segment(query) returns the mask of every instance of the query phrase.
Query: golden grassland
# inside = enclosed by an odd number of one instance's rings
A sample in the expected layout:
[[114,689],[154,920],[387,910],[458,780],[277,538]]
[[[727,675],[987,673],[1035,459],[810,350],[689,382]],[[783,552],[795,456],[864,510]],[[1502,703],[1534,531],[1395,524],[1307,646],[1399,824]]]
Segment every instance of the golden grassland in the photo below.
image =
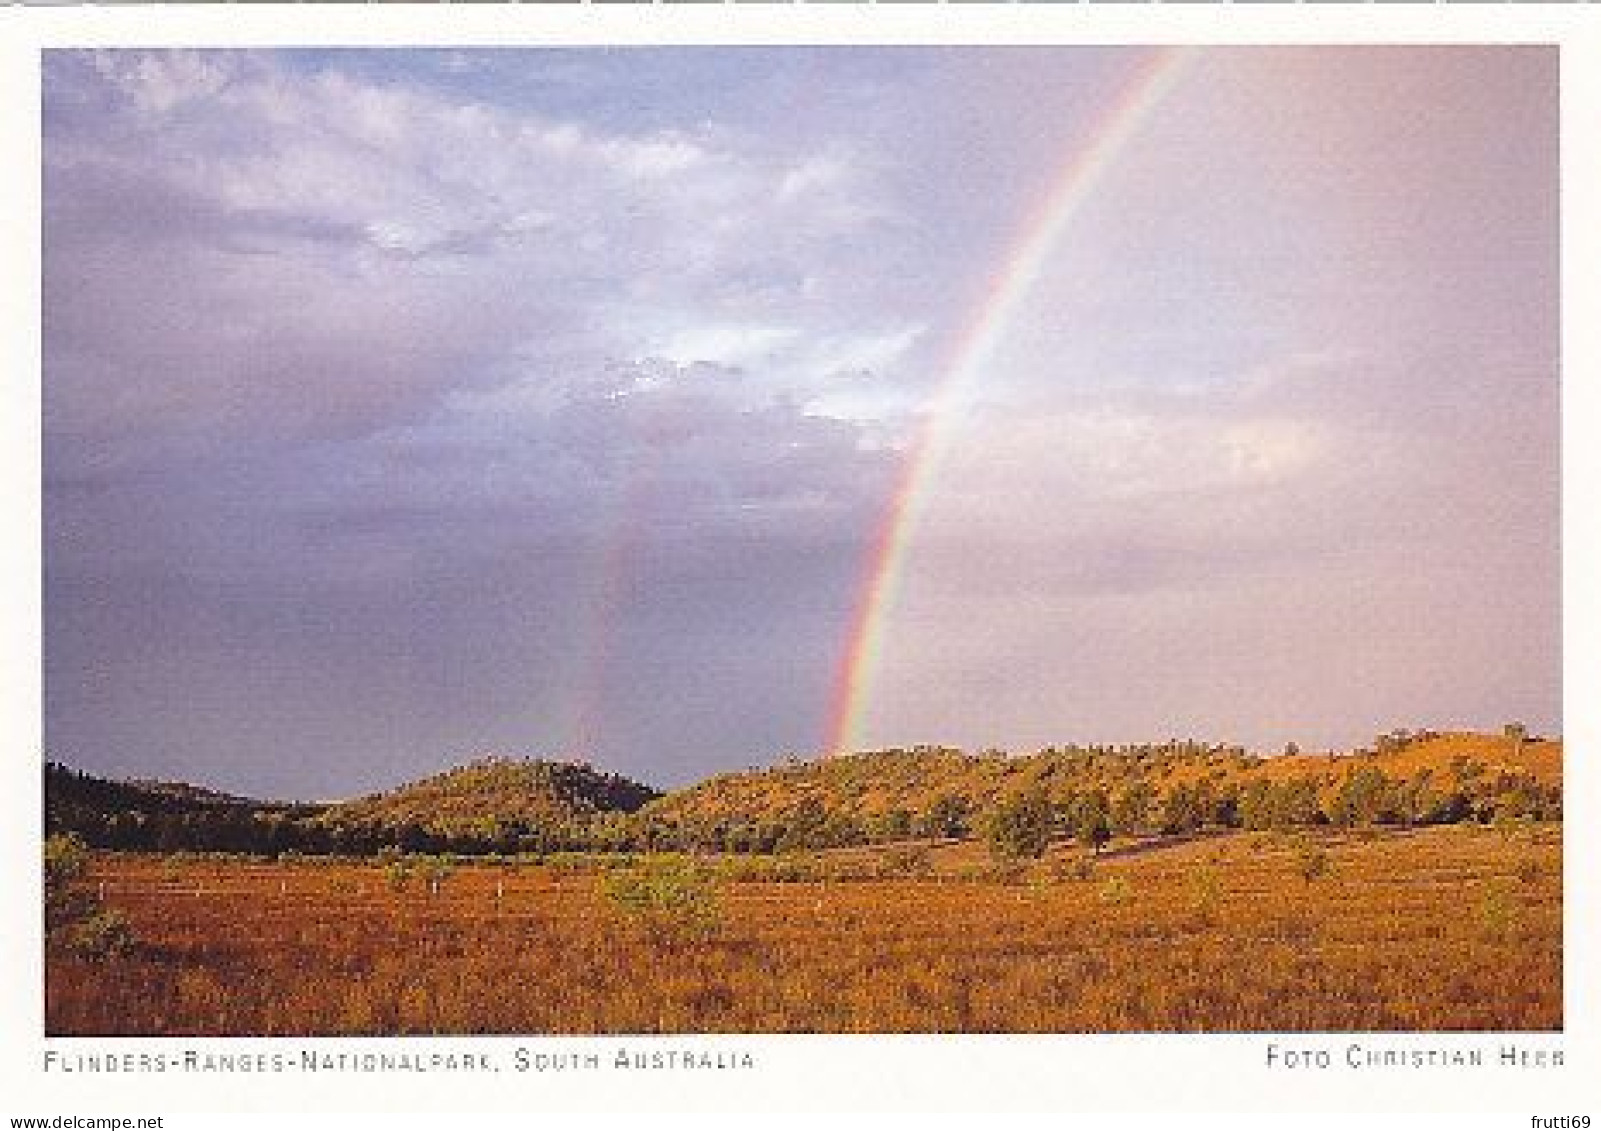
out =
[[1492,828],[1475,825],[1300,834],[1226,833],[1176,843],[1118,844],[1091,865],[1065,845],[1027,866],[991,866],[975,843],[942,845],[907,867],[910,848],[807,857],[779,882],[761,861],[696,861],[723,877],[698,896],[707,915],[693,923],[635,914],[618,898],[614,879],[650,864],[462,864],[435,886],[419,874],[398,890],[380,863],[278,862],[98,855],[82,882],[127,916],[138,944],[129,952],[93,961],[56,952],[46,958],[46,1021],[49,1034],[246,1035],[577,1033],[1300,1031],[1311,1030],[1548,1030],[1562,1027],[1561,824]]

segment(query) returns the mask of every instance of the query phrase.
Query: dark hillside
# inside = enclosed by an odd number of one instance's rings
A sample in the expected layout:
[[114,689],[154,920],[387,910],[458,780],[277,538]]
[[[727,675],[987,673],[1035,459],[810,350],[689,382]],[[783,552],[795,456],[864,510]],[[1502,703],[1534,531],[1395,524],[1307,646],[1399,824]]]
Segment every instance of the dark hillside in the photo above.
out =
[[285,852],[370,854],[390,847],[417,852],[543,851],[594,846],[627,847],[632,836],[628,816],[659,795],[647,786],[582,764],[499,759],[483,760],[356,800],[323,804],[263,802],[184,783],[119,781],[100,778],[53,763],[45,765],[44,796],[46,834],[75,833],[95,847],[171,852],[185,850],[277,854]]
[[97,847],[169,851],[203,847],[226,851],[252,851],[272,842],[272,829],[289,827],[316,814],[319,806],[254,800],[186,783],[149,781],[123,781],[101,778],[51,762],[44,766],[44,821],[46,834],[75,833]]

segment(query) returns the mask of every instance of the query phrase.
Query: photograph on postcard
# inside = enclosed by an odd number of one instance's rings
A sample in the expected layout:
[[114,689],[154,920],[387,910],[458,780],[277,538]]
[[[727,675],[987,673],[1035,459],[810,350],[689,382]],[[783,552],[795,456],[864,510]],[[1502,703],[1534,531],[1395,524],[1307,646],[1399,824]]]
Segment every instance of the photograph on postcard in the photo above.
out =
[[1563,1029],[1563,792],[1557,48],[1548,46],[644,46],[56,49],[42,51],[44,1024],[48,1036],[350,1036],[523,1034],[1549,1032]]

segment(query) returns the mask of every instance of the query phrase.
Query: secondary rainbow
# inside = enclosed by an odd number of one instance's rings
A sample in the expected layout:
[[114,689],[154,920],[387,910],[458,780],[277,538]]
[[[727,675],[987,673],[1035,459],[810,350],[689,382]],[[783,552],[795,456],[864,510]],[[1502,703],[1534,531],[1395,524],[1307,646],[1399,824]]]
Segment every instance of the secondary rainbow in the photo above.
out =
[[898,482],[872,539],[844,652],[836,672],[830,706],[826,753],[837,754],[856,749],[876,670],[881,659],[888,611],[894,606],[906,556],[938,466],[978,375],[1024,304],[1058,240],[1149,115],[1177,82],[1193,53],[1189,49],[1157,49],[1133,71],[1055,176],[1049,191],[1029,217],[978,304],[947,351],[936,392],[903,459]]

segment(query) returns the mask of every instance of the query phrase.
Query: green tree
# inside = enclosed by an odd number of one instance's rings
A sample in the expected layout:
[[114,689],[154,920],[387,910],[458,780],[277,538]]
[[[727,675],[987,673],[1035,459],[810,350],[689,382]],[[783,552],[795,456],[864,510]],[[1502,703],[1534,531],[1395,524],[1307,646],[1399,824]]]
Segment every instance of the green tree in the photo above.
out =
[[1115,797],[1111,809],[1111,823],[1114,831],[1125,834],[1137,834],[1147,829],[1156,793],[1145,780],[1140,779],[1126,787]]
[[1269,806],[1272,827],[1278,829],[1315,824],[1321,816],[1318,799],[1318,789],[1315,779],[1299,778],[1279,783],[1271,787]]
[[1052,830],[1052,812],[1049,799],[1041,789],[1031,789],[1002,801],[991,811],[986,827],[986,839],[993,853],[1000,859],[1009,861],[1041,857],[1049,843]]
[[1094,790],[1079,799],[1073,821],[1075,834],[1079,843],[1097,855],[1101,849],[1111,838],[1112,829],[1108,803],[1104,791]]
[[1177,784],[1169,789],[1163,800],[1162,832],[1169,834],[1179,834],[1194,831],[1201,827],[1203,817],[1195,790],[1183,784]]
[[1331,822],[1342,826],[1365,825],[1390,821],[1396,817],[1391,781],[1377,767],[1364,765],[1349,775],[1333,797],[1328,812]]
[[880,816],[874,824],[874,831],[878,840],[891,841],[906,839],[911,835],[913,827],[912,817],[908,809],[897,807],[889,810]]
[[922,824],[924,836],[940,838],[954,838],[964,836],[969,830],[971,806],[964,797],[948,793],[937,796],[924,816]]
[[813,795],[801,800],[790,813],[787,832],[781,847],[788,849],[814,849],[826,846],[826,828],[828,813],[822,801]]
[[1273,823],[1272,792],[1270,783],[1258,778],[1248,783],[1241,794],[1239,804],[1239,816],[1242,827],[1248,830],[1263,830],[1271,827]]

